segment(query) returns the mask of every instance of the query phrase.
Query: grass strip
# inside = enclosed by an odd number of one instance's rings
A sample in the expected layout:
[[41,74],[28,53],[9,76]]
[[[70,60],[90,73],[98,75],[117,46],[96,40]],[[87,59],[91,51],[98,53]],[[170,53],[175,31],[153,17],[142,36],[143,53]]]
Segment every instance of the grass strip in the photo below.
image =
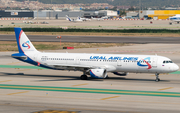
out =
[[[94,32],[109,33],[180,33],[180,30],[164,29],[87,29],[71,28],[66,29],[60,28],[23,28],[23,31],[26,32]],[[0,31],[14,31],[14,28],[13,27],[10,27],[6,28],[0,28]]]

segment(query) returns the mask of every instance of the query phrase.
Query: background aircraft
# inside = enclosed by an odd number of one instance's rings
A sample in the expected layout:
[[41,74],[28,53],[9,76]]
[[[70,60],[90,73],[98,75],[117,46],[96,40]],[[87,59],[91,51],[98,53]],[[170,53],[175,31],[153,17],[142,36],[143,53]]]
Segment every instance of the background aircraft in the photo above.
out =
[[95,18],[91,17],[92,20],[103,21],[105,19],[103,18]]
[[78,19],[80,18],[74,19],[69,18],[66,14],[66,19],[71,22],[82,22],[84,20]]
[[170,25],[174,22],[178,24],[179,24],[180,20],[180,15],[179,14],[172,17],[169,17],[169,18],[172,22],[169,23]]
[[84,21],[91,21],[91,19],[87,18],[83,18],[78,16],[78,19]]

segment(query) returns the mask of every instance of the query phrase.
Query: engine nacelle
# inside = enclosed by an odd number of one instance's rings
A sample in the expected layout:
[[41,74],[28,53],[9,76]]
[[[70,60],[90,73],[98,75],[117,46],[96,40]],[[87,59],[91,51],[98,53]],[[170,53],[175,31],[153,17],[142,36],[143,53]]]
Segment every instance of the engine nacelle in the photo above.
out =
[[91,69],[89,72],[90,76],[93,78],[97,78],[102,79],[107,77],[107,71],[104,69]]
[[113,72],[113,74],[120,76],[127,76],[129,74],[125,72],[123,72],[119,73],[121,72]]

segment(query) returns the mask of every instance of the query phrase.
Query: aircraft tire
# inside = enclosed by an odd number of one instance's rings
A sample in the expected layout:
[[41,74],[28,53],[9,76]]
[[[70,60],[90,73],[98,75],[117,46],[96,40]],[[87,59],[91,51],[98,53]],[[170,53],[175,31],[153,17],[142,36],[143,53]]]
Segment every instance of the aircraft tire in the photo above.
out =
[[80,79],[83,80],[87,80],[87,75],[81,75]]
[[160,80],[159,78],[154,81],[158,82],[160,81]]

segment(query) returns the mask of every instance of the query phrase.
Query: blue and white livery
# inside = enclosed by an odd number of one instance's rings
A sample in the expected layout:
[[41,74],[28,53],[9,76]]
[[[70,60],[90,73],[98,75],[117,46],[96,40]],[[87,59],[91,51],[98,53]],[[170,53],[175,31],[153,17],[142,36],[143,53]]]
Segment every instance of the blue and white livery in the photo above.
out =
[[161,73],[168,73],[176,71],[179,69],[178,65],[172,62],[169,58],[161,56],[153,55],[141,55],[119,54],[96,54],[74,53],[44,53],[37,51],[31,42],[25,34],[21,28],[14,28],[18,47],[19,53],[13,54],[12,53],[12,57],[24,62],[25,62],[38,66],[50,69],[59,70],[75,70],[82,71],[84,75],[81,75],[81,79],[87,79],[87,75],[89,75],[93,78],[105,78],[107,77],[107,73],[110,72],[120,76],[126,76],[128,72],[135,73],[154,73],[156,76],[156,81],[160,80],[158,76]]
[[78,18],[76,19],[72,19],[66,15],[66,20],[70,21],[71,22],[82,22],[83,20]]
[[174,22],[178,24],[179,24],[180,20],[180,14],[178,14],[172,17],[170,17],[168,18],[172,21],[169,23],[170,25]]

